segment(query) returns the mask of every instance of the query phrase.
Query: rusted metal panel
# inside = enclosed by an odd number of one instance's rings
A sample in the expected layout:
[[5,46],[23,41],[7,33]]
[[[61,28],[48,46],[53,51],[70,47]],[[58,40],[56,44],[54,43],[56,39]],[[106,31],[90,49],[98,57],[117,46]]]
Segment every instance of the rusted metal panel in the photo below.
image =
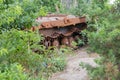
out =
[[72,46],[72,42],[75,41],[77,41],[78,38],[81,38],[81,35],[79,35],[80,32],[87,27],[86,20],[86,18],[84,17],[78,17],[71,15],[62,15],[64,14],[58,15],[52,15],[50,14],[44,17],[41,17],[37,18],[36,22],[38,22],[41,24],[37,26],[30,28],[34,31],[35,30],[39,30],[39,32],[41,35],[42,33],[45,38],[43,41],[43,43],[46,47],[53,46],[59,47],[61,45],[66,45],[72,47],[75,47],[73,46]]
[[86,22],[86,21],[85,17],[79,17],[81,18],[70,15],[68,16],[64,15],[60,15],[58,16],[56,15],[54,16],[50,15],[52,16],[41,17],[36,20],[36,21],[40,23],[40,25],[35,27],[32,27],[32,30],[39,29],[47,29],[48,28],[59,27],[57,28],[62,27],[73,25],[79,24],[85,22]]

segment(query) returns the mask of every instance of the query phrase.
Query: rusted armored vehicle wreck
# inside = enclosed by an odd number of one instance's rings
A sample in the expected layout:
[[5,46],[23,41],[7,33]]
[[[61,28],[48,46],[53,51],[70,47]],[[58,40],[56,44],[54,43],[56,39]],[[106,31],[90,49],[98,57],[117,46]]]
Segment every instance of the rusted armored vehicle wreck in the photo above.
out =
[[40,17],[36,19],[38,20],[35,20],[40,23],[40,25],[36,27],[32,27],[32,31],[33,30],[39,29],[40,34],[44,34],[42,35],[46,38],[43,40],[43,44],[47,47],[52,46],[60,47],[60,45],[64,45],[68,46],[73,47],[72,43],[73,41],[77,42],[78,39],[82,39],[81,31],[87,27],[86,20],[86,18],[84,17],[78,17],[71,15],[54,15],[50,14],[52,15],[48,15],[44,17]]

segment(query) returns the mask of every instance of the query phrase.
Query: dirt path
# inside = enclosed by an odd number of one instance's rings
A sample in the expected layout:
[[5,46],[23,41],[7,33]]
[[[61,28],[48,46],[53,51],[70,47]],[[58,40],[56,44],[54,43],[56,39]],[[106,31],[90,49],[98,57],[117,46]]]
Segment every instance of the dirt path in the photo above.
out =
[[81,67],[79,66],[80,62],[87,63],[94,67],[97,66],[95,62],[94,61],[95,58],[100,57],[98,55],[94,53],[88,54],[86,48],[82,48],[74,52],[75,55],[69,55],[67,58],[67,65],[64,71],[53,74],[51,78],[48,80],[90,80],[87,74],[87,71]]

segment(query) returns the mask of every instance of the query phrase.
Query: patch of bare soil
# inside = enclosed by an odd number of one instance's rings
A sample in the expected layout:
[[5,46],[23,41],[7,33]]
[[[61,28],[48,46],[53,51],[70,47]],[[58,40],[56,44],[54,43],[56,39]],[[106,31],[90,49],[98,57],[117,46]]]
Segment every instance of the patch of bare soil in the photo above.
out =
[[81,62],[90,64],[90,65],[94,67],[98,65],[94,62],[94,59],[98,57],[100,57],[95,53],[91,53],[89,54],[86,49],[87,48],[81,48],[81,49],[74,51],[74,54],[76,55],[68,55],[67,60],[67,64],[65,70],[61,72],[58,72],[52,75],[49,79],[50,80],[90,80],[88,74],[87,75],[87,70],[82,68],[82,67],[78,65],[81,63]]

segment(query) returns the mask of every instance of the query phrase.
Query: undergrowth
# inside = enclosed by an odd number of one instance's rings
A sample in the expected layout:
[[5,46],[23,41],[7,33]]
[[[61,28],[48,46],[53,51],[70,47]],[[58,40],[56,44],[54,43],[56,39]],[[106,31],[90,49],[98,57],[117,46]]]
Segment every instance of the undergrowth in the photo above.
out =
[[[43,38],[42,36],[38,35],[38,32],[24,31],[20,31],[13,29],[11,30],[6,32],[2,32],[2,34],[0,34],[0,74],[0,79],[3,80],[3,79],[6,80],[41,80],[47,79],[51,74],[57,71],[60,71],[64,69],[66,63],[65,60],[65,53],[68,51],[67,48],[61,49],[54,48],[54,50],[50,49],[54,47],[49,47],[49,49],[46,49],[45,46],[38,44]],[[40,53],[38,53],[34,52],[34,48],[35,49],[39,50]],[[14,76],[16,77],[13,77]]]

